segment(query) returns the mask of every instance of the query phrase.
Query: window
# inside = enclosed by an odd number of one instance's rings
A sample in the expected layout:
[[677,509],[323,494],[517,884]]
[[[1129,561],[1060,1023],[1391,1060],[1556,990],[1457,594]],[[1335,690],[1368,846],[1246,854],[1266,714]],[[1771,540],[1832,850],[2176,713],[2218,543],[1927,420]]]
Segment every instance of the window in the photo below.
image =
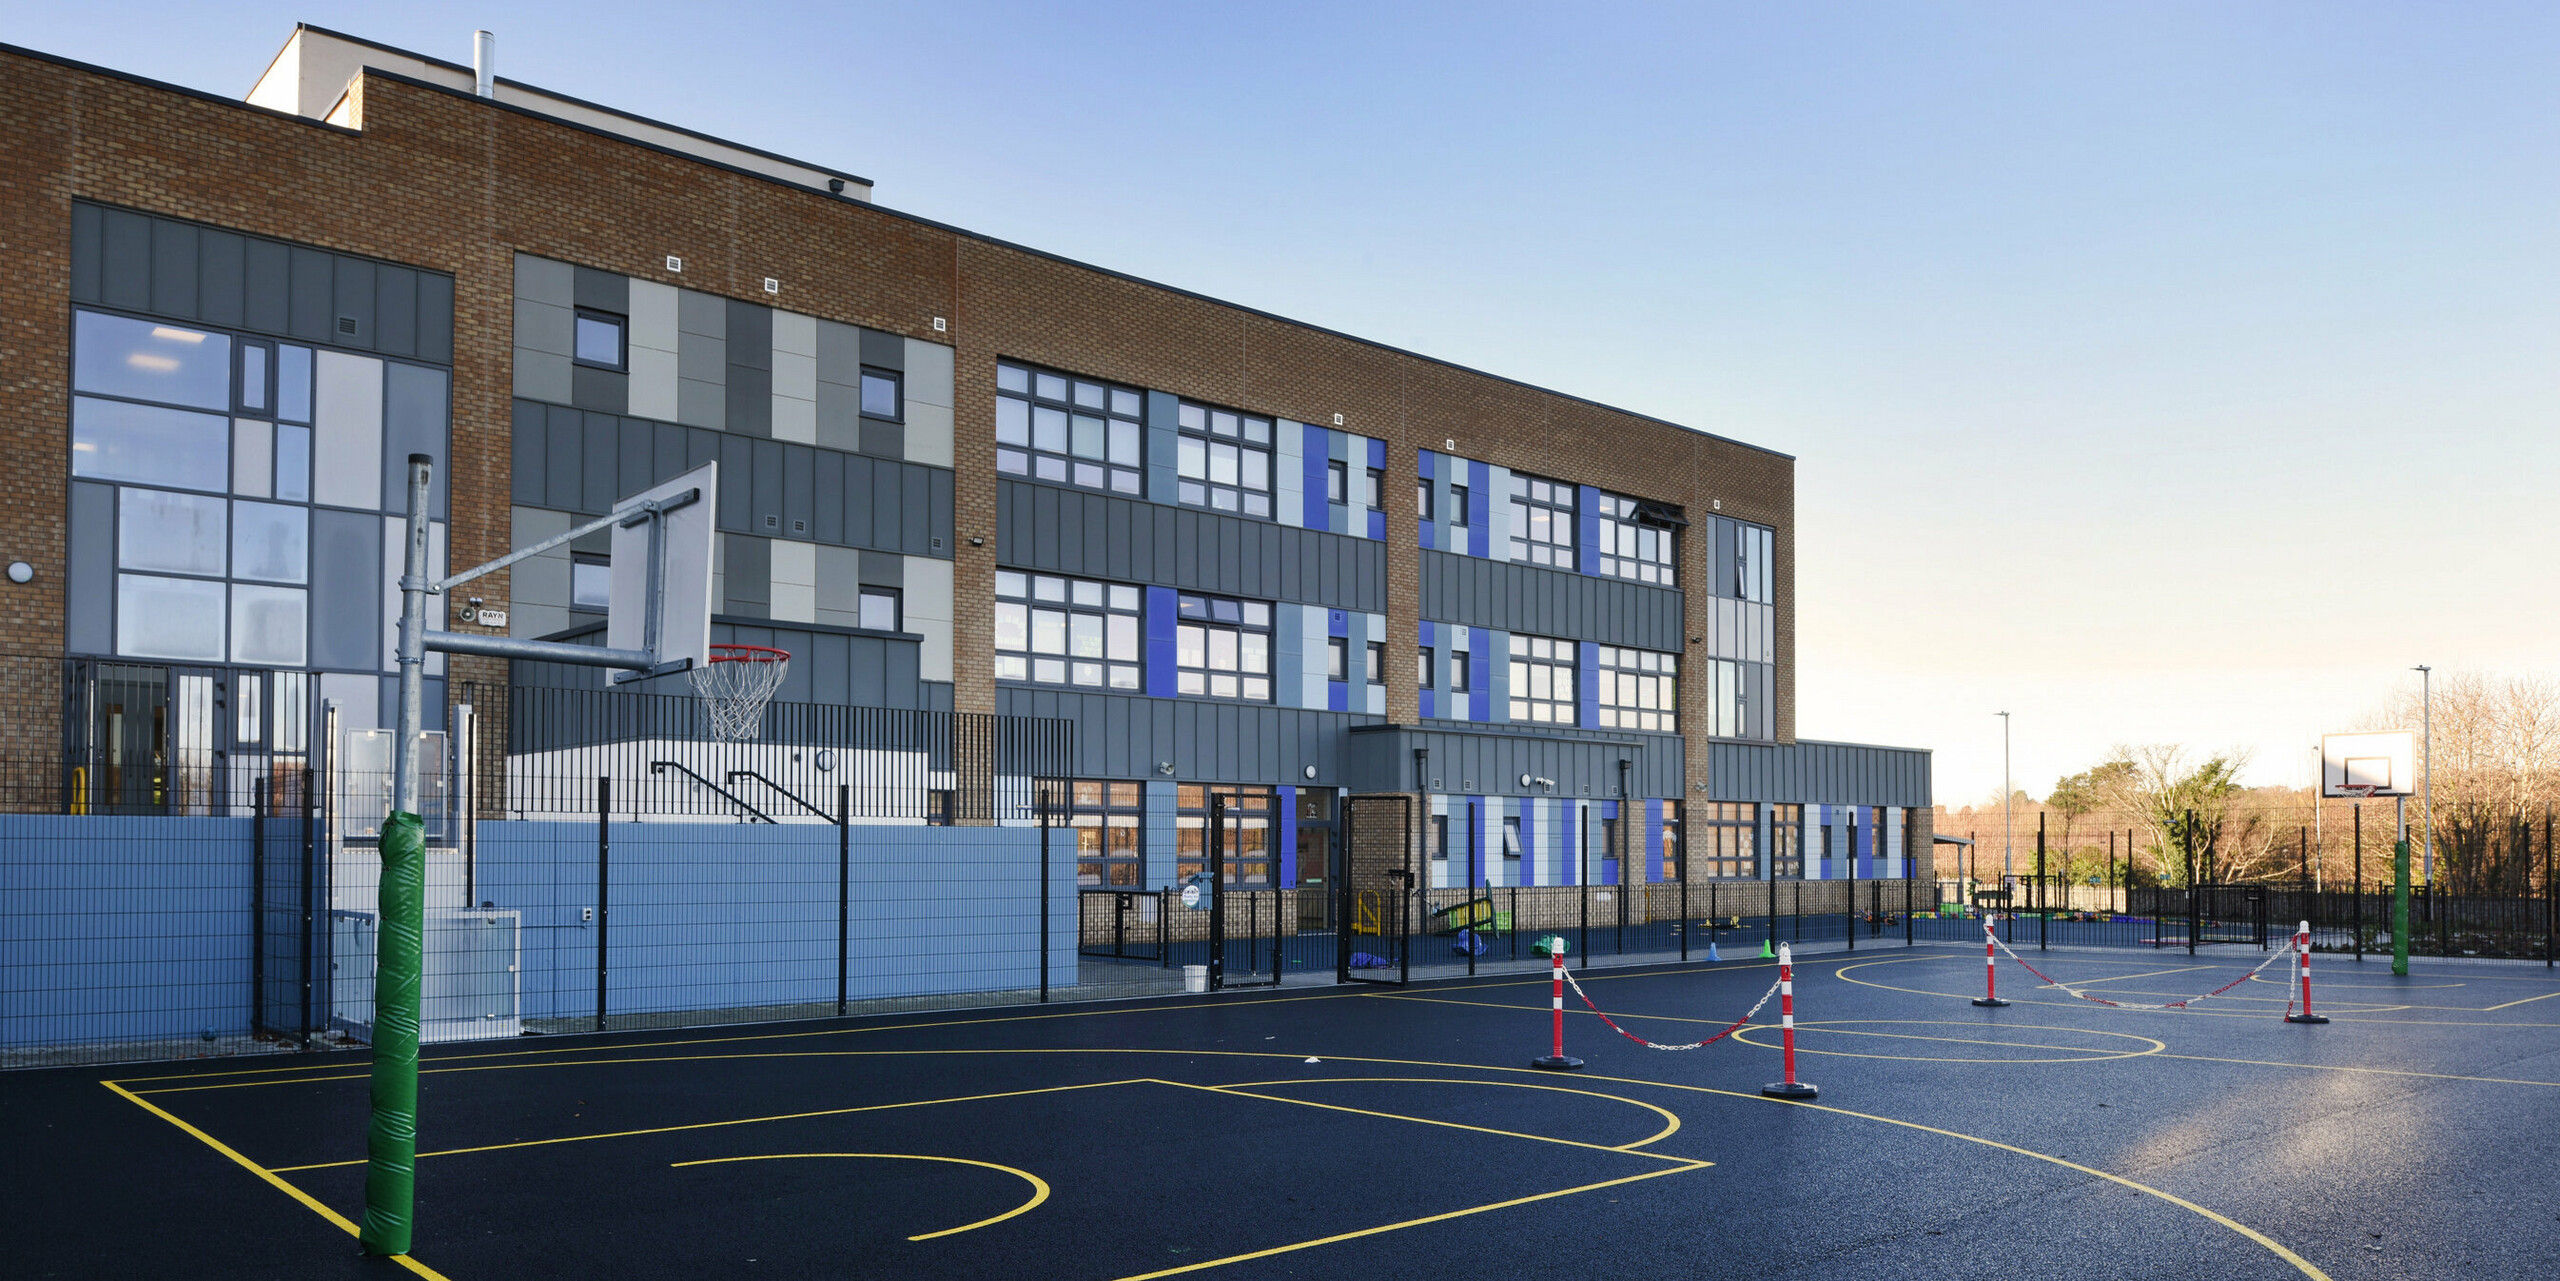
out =
[[117,575],[116,648],[122,655],[190,661],[221,662],[225,657],[225,585],[218,581],[171,578],[127,573]]
[[1416,487],[1417,503],[1417,512],[1421,520],[1428,521],[1434,519],[1433,487],[1429,480],[1419,480]]
[[1762,874],[1757,855],[1758,805],[1749,803],[1710,803],[1701,804],[1698,813],[1701,823],[1696,835],[1699,839],[1697,868],[1707,877],[1729,879],[1758,877]]
[[1444,814],[1435,814],[1430,817],[1430,839],[1431,857],[1434,861],[1444,861],[1448,858],[1450,848],[1449,817]]
[[1575,567],[1576,488],[1569,484],[1516,475],[1512,479],[1510,547],[1512,560],[1570,570]]
[[[1521,821],[1517,816],[1506,816],[1503,823],[1503,857],[1507,864],[1517,864],[1522,856]],[[1518,884],[1517,873],[1515,869],[1506,875],[1506,881],[1511,884]]]
[[1709,680],[1708,703],[1712,722],[1708,732],[1715,737],[1741,737],[1746,731],[1745,696],[1743,685],[1744,665],[1730,660],[1710,660],[1707,671]]
[[1186,879],[1206,871],[1205,834],[1209,796],[1214,793],[1225,799],[1223,857],[1225,886],[1268,887],[1271,883],[1271,834],[1276,807],[1271,789],[1184,784],[1177,788],[1176,842],[1177,876]]
[[1678,732],[1676,655],[1601,645],[1598,649],[1599,727],[1674,733]]
[[860,411],[864,416],[891,420],[902,420],[902,375],[896,372],[865,368],[860,374]]
[[301,507],[238,500],[232,504],[232,575],[237,578],[299,585],[307,581],[308,549],[308,510]]
[[1385,646],[1383,642],[1372,641],[1366,644],[1366,660],[1365,671],[1366,683],[1373,685],[1380,685],[1384,684],[1385,654]]
[[1773,603],[1774,531],[1764,527],[1749,525],[1736,525],[1736,562],[1732,595],[1743,600],[1761,604]]
[[1434,649],[1427,647],[1418,650],[1417,660],[1417,686],[1421,689],[1436,689]]
[[75,314],[74,391],[224,412],[233,408],[232,339],[219,333],[84,310]]
[[1272,425],[1269,419],[1183,402],[1179,406],[1178,496],[1180,503],[1268,518],[1271,514],[1271,455]]
[[[1179,694],[1267,702],[1271,697],[1270,664],[1270,605],[1183,593],[1179,596],[1176,647]],[[1348,656],[1337,649],[1332,660],[1338,673]]]
[[626,322],[623,316],[580,308],[575,315],[574,356],[577,364],[620,371],[626,368]]
[[240,369],[237,393],[239,409],[261,414],[268,410],[269,363],[272,358],[272,348],[266,344],[245,342],[240,345]]
[[1626,879],[1620,866],[1621,850],[1620,840],[1626,826],[1619,817],[1603,817],[1601,821],[1600,852],[1602,866],[1599,884],[1622,884]]
[[[1136,390],[1007,363],[998,363],[997,464],[999,471],[1050,481],[1135,495],[1143,492],[1143,396]],[[865,386],[866,413],[870,392]]]
[[1462,485],[1451,485],[1450,490],[1450,506],[1449,523],[1454,526],[1463,527],[1470,524],[1470,512],[1469,491],[1467,487]]
[[196,488],[215,486],[229,473],[227,449],[231,433],[229,420],[219,415],[75,395],[72,406],[72,472],[77,477]]
[[1327,642],[1328,656],[1328,681],[1343,681],[1348,679],[1347,657],[1348,649],[1347,639],[1342,637],[1330,637]]
[[1660,847],[1661,878],[1666,884],[1684,879],[1682,867],[1682,837],[1681,802],[1667,799],[1661,802]]
[[1575,642],[1514,634],[1510,640],[1510,719],[1515,722],[1576,724]]
[[1772,860],[1772,875],[1781,878],[1801,878],[1803,874],[1803,806],[1799,804],[1777,804],[1771,806]]
[[865,586],[859,593],[859,626],[865,629],[893,632],[901,631],[901,593],[892,589]]
[[1468,651],[1453,650],[1449,657],[1450,689],[1454,694],[1471,691],[1471,660]]
[[1598,498],[1599,569],[1602,574],[1666,586],[1676,586],[1674,554],[1675,529],[1643,510],[1650,505],[1622,496],[1603,494]]
[[1000,570],[996,575],[995,672],[998,679],[1135,691],[1142,688],[1140,660],[1140,591],[1137,587]]
[[610,607],[610,564],[607,556],[589,553],[572,553],[571,606],[573,610],[604,612]]
[[218,497],[125,487],[119,491],[118,568],[220,577],[227,573],[227,503]]
[[1344,461],[1337,460],[1327,463],[1327,478],[1328,502],[1343,503],[1348,501],[1347,490],[1348,466]]
[[1135,888],[1142,884],[1141,832],[1143,816],[1143,783],[1078,780],[1069,785],[1067,797],[1053,799],[1053,804],[1065,801],[1063,819],[1053,816],[1052,823],[1064,822],[1075,832],[1078,885]]

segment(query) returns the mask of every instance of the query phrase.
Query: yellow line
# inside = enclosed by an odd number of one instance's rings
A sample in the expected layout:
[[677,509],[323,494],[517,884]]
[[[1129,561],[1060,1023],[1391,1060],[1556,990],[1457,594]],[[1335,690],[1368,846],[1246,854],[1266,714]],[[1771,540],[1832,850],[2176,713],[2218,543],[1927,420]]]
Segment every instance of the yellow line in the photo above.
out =
[[[2046,1049],[2083,1056],[2066,1060],[1962,1059],[1934,1059],[1923,1056],[1843,1055],[1854,1057],[1890,1058],[1909,1057],[1917,1061],[2008,1063],[2093,1062],[2147,1056],[2165,1051],[2165,1042],[2133,1034],[2095,1030],[2011,1025],[2022,1031],[2060,1031],[2084,1035],[2118,1037],[2146,1042],[2153,1048],[2133,1051],[2106,1051],[2093,1047],[1985,1040],[1970,1038],[1859,1031],[1832,1023],[1798,1022],[1799,1033],[1810,1030],[1839,1035],[1980,1045],[2004,1048]],[[1920,1020],[1845,1020],[1839,1022],[1957,1026],[1970,1027],[1978,1025],[1946,1021]],[[1748,1032],[1772,1030],[1774,1025],[1753,1024],[1735,1036],[1738,1041]],[[1799,1050],[1804,1052],[1837,1054],[1837,1051]],[[1776,1048],[1745,1040],[1744,1043],[1767,1048]]]
[[[2215,968],[2210,966],[2196,965],[2088,980],[2080,983],[2079,986],[2093,986],[2098,983],[2109,983]],[[2047,987],[2054,986],[2046,983]]]
[[1234,1091],[1274,1086],[1351,1082],[1430,1083],[1495,1086],[1574,1094],[1620,1102],[1651,1111],[1664,1118],[1667,1124],[1654,1134],[1635,1142],[1613,1146],[1611,1150],[1628,1151],[1652,1144],[1678,1131],[1682,1123],[1677,1115],[1657,1105],[1619,1095],[1567,1087],[1520,1082],[1478,1080],[1453,1078],[1394,1077],[1316,1077],[1233,1083],[1215,1088]]
[[[112,1082],[102,1082],[105,1087],[205,1144],[226,1158],[245,1169],[352,1236],[361,1236],[357,1225],[326,1205],[202,1130]],[[388,1256],[407,1270],[431,1281],[448,1281],[442,1274],[406,1254]]]
[[2501,1010],[2536,1001],[2548,999],[2560,995],[2560,991],[2556,991],[2488,1007],[2484,1007],[2482,1012]]
[[991,1162],[944,1156],[874,1153],[790,1153],[717,1158],[671,1163],[671,1168],[759,1161],[833,1158],[888,1159],[941,1162],[987,1168],[1011,1174],[1028,1181],[1035,1190],[1030,1200],[1004,1213],[956,1227],[909,1236],[908,1241],[917,1242],[954,1235],[1008,1220],[1039,1206],[1049,1198],[1051,1189],[1045,1181],[1021,1169]]
[[1290,1104],[1298,1106],[1467,1131],[1503,1137],[1527,1140],[1688,1164],[1698,1164],[1694,1158],[1673,1157],[1643,1151],[1627,1151],[1611,1146],[1494,1128],[1257,1093],[1235,1086],[1205,1086],[1162,1079],[1161,1084]]
[[[1125,1080],[1037,1088],[960,1097],[872,1105],[578,1135],[431,1151],[417,1154],[418,1159],[498,1151],[606,1139],[630,1137],[842,1115],[1081,1090],[1139,1083],[1153,1078],[1134,1078]],[[274,1168],[278,1172],[295,1172],[363,1165],[366,1161],[359,1159]]]
[[1693,1162],[1665,1169],[1396,1222],[1286,1245],[1121,1278],[1121,1281],[1149,1281],[1395,1231],[1636,1182],[1708,1167],[1709,1163]]

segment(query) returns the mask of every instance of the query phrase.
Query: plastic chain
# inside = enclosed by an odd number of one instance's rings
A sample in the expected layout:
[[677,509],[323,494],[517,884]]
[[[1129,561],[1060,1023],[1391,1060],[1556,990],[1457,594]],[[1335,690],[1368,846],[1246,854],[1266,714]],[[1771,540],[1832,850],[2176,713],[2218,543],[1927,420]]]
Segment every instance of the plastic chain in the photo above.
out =
[[1577,997],[1612,1030],[1645,1048],[1663,1051],[1685,1051],[1699,1049],[1726,1038],[1747,1025],[1779,990],[1779,983],[1774,981],[1758,1001],[1739,1018],[1722,1030],[1700,1041],[1678,1045],[1656,1043],[1622,1029],[1583,992],[1569,969],[1561,972]]
[[2044,974],[1995,936],[1994,940],[2002,951],[2013,961],[2046,983],[2082,1000],[2109,1007],[2127,1009],[2164,1010],[2184,1009],[2196,1002],[2220,995],[2254,978],[2271,964],[2290,956],[2290,949],[2272,952],[2261,964],[2232,982],[2202,995],[2162,1004],[2121,1002],[2094,995]]

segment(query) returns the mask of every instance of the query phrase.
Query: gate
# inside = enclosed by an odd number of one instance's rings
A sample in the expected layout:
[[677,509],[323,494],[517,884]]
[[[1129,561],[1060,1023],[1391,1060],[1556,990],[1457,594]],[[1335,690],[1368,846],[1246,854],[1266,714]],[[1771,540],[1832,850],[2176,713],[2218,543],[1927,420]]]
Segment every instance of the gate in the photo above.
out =
[[2263,950],[2269,943],[2267,889],[2261,885],[2208,885],[2196,886],[2194,922],[2195,941],[2199,943],[2253,944]]
[[1340,894],[1337,975],[1339,981],[1401,984],[1410,978],[1410,941],[1414,892],[1414,800],[1407,794],[1352,795],[1344,805],[1343,869],[1338,888]]

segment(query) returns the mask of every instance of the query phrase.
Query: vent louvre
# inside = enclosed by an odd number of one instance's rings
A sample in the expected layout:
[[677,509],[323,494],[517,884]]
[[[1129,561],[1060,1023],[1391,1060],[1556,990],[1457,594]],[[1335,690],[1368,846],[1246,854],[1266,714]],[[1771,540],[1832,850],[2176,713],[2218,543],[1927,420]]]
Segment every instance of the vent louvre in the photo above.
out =
[[351,315],[339,315],[337,319],[337,333],[343,337],[354,337],[359,335],[359,327],[357,318]]

